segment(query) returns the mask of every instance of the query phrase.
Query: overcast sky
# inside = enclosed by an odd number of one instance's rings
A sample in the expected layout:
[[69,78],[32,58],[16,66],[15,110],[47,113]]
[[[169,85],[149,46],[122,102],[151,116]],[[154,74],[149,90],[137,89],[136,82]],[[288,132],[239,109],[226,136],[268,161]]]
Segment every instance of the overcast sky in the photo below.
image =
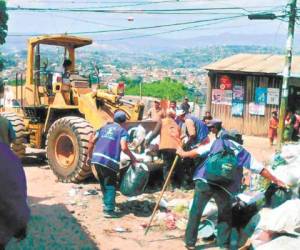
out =
[[[115,14],[93,13],[73,13],[59,12],[35,13],[23,11],[9,11],[9,34],[30,34],[75,32],[105,30],[167,24],[192,21],[222,17],[220,12],[224,13],[224,9],[218,13],[203,14],[185,15],[156,15],[134,14]],[[63,1],[55,0],[8,0],[8,7],[18,7],[61,8],[91,8],[95,7],[113,9],[125,9],[129,10],[138,9],[166,9],[220,7],[242,7],[248,10],[266,10],[275,11],[283,9],[288,1],[280,0],[227,0],[223,1],[215,0],[195,0],[167,1],[167,3],[138,5],[139,6],[125,6],[128,5],[133,5],[137,3],[161,2],[164,0],[157,0],[153,1],[149,0],[105,0],[101,1],[93,0],[67,0]],[[250,21],[246,16],[232,21],[225,21],[211,25],[175,32],[173,30],[194,26],[190,25],[163,28],[137,31],[97,34],[88,34],[85,36],[92,37],[94,40],[109,43],[109,39],[124,38],[133,36],[148,35],[172,31],[171,33],[156,35],[156,37],[178,39],[184,39],[207,35],[213,35],[225,33],[254,35],[265,34],[269,34],[275,38],[280,35],[286,35],[287,31],[287,23],[278,20],[256,21]],[[236,15],[242,13],[246,13],[242,10],[238,9],[236,10],[228,10],[226,16]],[[300,39],[299,26],[297,26],[296,33],[296,43]],[[19,37],[19,40],[22,44],[27,37]],[[133,18],[134,21],[127,21]]]

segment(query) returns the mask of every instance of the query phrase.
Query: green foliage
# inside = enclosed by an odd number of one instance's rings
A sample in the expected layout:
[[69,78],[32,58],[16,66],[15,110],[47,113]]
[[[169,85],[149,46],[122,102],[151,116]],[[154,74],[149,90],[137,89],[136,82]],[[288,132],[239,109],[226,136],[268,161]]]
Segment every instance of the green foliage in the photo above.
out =
[[127,77],[123,75],[118,79],[117,78],[117,82],[124,82],[127,88],[131,88],[136,86],[140,86],[139,85],[143,80],[144,79],[140,76],[137,77],[132,79],[132,78]]
[[5,43],[5,39],[7,35],[8,25],[7,27],[8,15],[6,11],[6,1],[0,0],[0,44],[4,44]]
[[[186,96],[188,92],[186,86],[182,83],[178,81],[168,78],[166,78],[160,81],[155,81],[151,83],[143,83],[142,86],[142,95],[144,96],[157,97],[155,98],[174,100],[182,100],[184,96]],[[140,95],[140,88],[139,86],[127,87],[126,85],[125,93],[126,91],[126,95]]]
[[[6,6],[6,1],[0,0],[0,44],[4,44],[5,43],[5,39],[7,35],[8,25],[7,27],[8,16]],[[0,72],[3,69],[4,65],[4,63],[2,57],[0,57]]]

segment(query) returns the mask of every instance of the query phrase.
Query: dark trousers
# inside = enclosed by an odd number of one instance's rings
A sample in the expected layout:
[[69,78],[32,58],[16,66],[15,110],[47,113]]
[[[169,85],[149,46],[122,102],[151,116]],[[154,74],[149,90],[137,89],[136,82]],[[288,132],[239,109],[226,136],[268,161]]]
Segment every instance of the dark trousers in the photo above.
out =
[[[163,177],[165,181],[173,164],[174,160],[176,156],[176,150],[166,149],[164,150],[160,150],[160,152],[164,161],[163,172]],[[171,180],[170,178],[172,186],[173,185],[178,184],[179,186],[182,184],[183,178],[183,171],[179,163],[180,163],[178,158],[178,160],[177,163],[173,172],[172,171]]]
[[195,246],[197,240],[198,230],[200,223],[201,218],[205,207],[211,198],[214,198],[218,209],[217,243],[219,247],[230,247],[230,242],[232,223],[232,213],[231,209],[232,205],[232,199],[225,191],[218,187],[208,184],[200,179],[195,182],[195,191],[194,195],[193,202],[190,212],[185,236],[185,241],[187,246]]
[[105,166],[99,164],[95,164],[95,168],[97,172],[101,189],[102,191],[103,197],[104,211],[113,211],[115,208],[116,186],[117,184],[117,172],[116,172],[109,168]]

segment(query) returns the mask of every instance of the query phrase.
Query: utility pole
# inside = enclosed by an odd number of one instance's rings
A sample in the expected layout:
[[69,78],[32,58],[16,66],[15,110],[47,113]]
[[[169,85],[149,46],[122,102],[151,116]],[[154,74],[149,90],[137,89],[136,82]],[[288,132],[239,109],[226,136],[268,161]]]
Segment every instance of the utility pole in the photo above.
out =
[[280,150],[281,149],[283,140],[284,124],[288,101],[289,81],[291,74],[292,55],[294,38],[294,32],[296,19],[297,7],[297,0],[290,0],[289,5],[288,3],[289,13],[288,36],[288,38],[286,44],[286,49],[285,64],[283,72],[283,81],[281,95],[280,109],[279,124],[278,146],[278,150]]
[[[283,139],[284,125],[285,116],[287,108],[288,101],[289,81],[291,75],[292,53],[293,49],[294,33],[296,19],[297,11],[297,0],[289,0],[288,7],[289,24],[288,25],[288,36],[286,44],[286,50],[285,63],[283,73],[283,81],[281,93],[280,109],[279,124],[278,142],[277,146],[279,151],[281,148]],[[256,14],[251,14],[247,16],[251,20],[273,20],[277,18],[276,14],[270,13],[260,13]]]

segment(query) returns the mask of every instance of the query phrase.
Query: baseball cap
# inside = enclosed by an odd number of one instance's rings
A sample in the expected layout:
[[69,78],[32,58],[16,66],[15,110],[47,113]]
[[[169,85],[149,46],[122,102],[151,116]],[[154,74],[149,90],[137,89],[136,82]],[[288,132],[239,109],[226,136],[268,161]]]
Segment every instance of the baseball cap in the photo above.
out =
[[218,119],[211,119],[213,120],[209,120],[207,124],[208,127],[214,127],[218,125],[221,125],[222,123],[222,121]]
[[114,121],[118,123],[122,123],[126,121],[126,113],[123,111],[117,111],[116,113],[115,111],[114,117]]
[[177,109],[176,112],[176,116],[181,116],[187,113],[182,109]]

